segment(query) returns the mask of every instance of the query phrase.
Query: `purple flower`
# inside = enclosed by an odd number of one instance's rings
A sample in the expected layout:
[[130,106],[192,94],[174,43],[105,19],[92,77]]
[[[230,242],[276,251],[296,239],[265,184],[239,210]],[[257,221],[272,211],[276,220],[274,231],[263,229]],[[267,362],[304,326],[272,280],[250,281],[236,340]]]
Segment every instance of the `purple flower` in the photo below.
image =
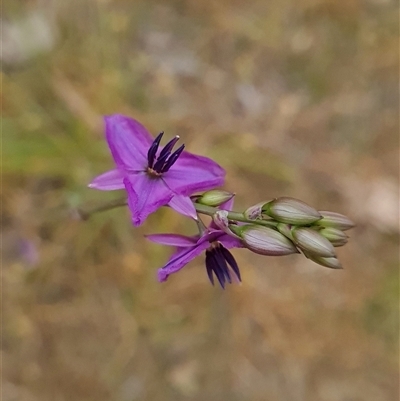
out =
[[[201,234],[191,237],[175,234],[156,234],[147,236],[147,238],[154,242],[165,245],[176,246],[177,250],[171,257],[165,266],[158,270],[158,280],[161,282],[166,281],[169,275],[177,272],[193,259],[204,251],[206,254],[205,263],[208,276],[214,286],[214,273],[217,278],[222,288],[224,288],[227,282],[232,283],[232,281],[241,281],[239,268],[233,256],[227,249],[243,247],[240,239],[229,235],[219,228],[212,222],[208,228]],[[224,205],[227,207],[233,203],[229,201]]]
[[180,213],[196,219],[197,217],[195,209],[189,196],[195,192],[211,189],[223,184],[225,172],[218,164],[208,158],[192,154],[184,151],[184,144],[174,151],[172,150],[179,139],[178,135],[162,148],[159,147],[163,132],[153,139],[144,126],[136,120],[120,115],[105,116],[106,138],[117,168],[102,174],[94,179],[88,186],[100,190],[109,190],[126,189],[128,196],[128,204],[132,214],[133,225],[141,225],[146,217],[162,206],[168,205]]

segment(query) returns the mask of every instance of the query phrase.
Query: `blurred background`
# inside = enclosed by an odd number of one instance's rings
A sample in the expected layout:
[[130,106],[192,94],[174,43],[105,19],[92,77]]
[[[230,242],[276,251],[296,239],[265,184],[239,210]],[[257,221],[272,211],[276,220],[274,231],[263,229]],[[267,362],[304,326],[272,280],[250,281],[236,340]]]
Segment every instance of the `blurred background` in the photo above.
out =
[[[3,314],[2,341],[2,401],[116,400],[271,401],[397,401],[399,388],[398,303],[399,299],[398,206],[398,9],[394,0],[201,0],[68,0],[4,0],[2,16],[2,118],[3,137],[2,206]],[[114,166],[104,139],[102,114],[124,113],[141,121],[153,135],[164,129],[168,139],[179,133],[189,151],[213,158],[227,170],[226,189],[236,192],[236,211],[280,195],[298,198],[321,210],[333,210],[347,215],[357,223],[347,247],[337,249],[344,271],[326,269],[300,256],[264,257],[241,250],[233,250],[242,271],[243,285],[231,285],[224,291],[209,284],[201,256],[165,283],[156,282],[156,270],[165,263],[172,249],[144,241],[143,235],[158,232],[196,233],[195,224],[169,210],[159,210],[142,227],[134,228],[125,207],[97,214],[88,221],[78,221],[71,210],[79,206],[89,207],[123,196],[122,192],[101,192],[86,188],[92,178]]]

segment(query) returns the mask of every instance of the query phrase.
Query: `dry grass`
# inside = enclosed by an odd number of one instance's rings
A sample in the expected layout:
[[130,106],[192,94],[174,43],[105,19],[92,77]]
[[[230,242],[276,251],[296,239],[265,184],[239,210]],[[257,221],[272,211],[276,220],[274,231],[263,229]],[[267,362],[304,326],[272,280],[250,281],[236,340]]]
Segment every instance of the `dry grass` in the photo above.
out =
[[[5,401],[117,400],[276,401],[390,401],[398,400],[398,163],[398,20],[394,1],[272,0],[169,1],[121,0],[20,1],[6,0],[3,9],[3,189],[2,194],[3,260],[2,396]],[[101,115],[116,112],[131,115],[144,123],[154,133],[164,129],[168,137],[179,133],[190,151],[212,157],[228,170],[226,188],[236,192],[238,211],[261,200],[285,195],[299,198],[321,209],[346,213],[358,223],[349,244],[338,252],[346,270],[330,271],[299,257],[267,258],[237,250],[235,254],[242,270],[243,284],[223,291],[208,284],[202,257],[163,284],[156,283],[155,271],[168,258],[168,249],[143,241],[143,233],[193,231],[192,224],[163,209],[137,230],[130,225],[128,212],[122,209],[100,214],[86,222],[74,221],[69,211],[78,205],[101,202],[120,195],[86,189],[91,178],[113,165],[103,138]]]

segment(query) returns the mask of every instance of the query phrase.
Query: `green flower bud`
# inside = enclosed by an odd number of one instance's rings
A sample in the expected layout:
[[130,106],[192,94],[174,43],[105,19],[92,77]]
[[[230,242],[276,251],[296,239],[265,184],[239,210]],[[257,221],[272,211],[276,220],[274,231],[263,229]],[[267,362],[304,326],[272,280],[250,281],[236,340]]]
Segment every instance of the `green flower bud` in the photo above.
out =
[[237,234],[241,239],[246,248],[256,253],[264,255],[275,256],[281,256],[296,253],[300,253],[292,242],[276,230],[262,226],[249,224],[251,225],[234,226],[230,226],[231,230]]
[[324,237],[329,240],[334,247],[337,247],[345,245],[348,241],[348,236],[342,231],[338,229],[331,227],[326,227],[328,228],[323,228],[317,232]]
[[218,206],[226,202],[235,196],[235,195],[236,194],[221,190],[211,190],[206,192],[198,197],[197,196],[196,202],[202,204],[213,207]]
[[335,257],[335,251],[333,246],[326,238],[321,235],[316,231],[310,228],[293,228],[292,231],[293,237],[295,244],[305,251],[309,254],[313,255],[313,257]]
[[322,218],[321,214],[316,210],[305,203],[297,199],[286,197],[280,197],[264,205],[263,210],[267,215],[279,221],[279,222],[296,225],[306,225],[311,224]]
[[356,225],[346,216],[335,212],[325,211],[318,212],[322,215],[322,219],[318,220],[313,224],[324,227],[332,227],[340,230],[345,231],[354,227]]
[[339,260],[335,257],[323,257],[312,255],[306,252],[303,252],[306,257],[311,260],[318,264],[319,264],[325,267],[336,269],[343,269],[343,268]]

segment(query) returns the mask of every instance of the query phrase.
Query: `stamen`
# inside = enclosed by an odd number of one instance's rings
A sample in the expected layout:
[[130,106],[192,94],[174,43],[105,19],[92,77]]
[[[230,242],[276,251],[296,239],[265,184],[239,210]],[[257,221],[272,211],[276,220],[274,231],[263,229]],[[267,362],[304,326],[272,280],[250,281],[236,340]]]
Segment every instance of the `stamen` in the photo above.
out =
[[185,147],[185,145],[181,145],[168,159],[162,169],[162,171],[163,173],[168,171],[177,160],[184,149]]
[[208,276],[212,284],[214,285],[214,279],[213,274],[215,274],[222,288],[225,288],[225,282],[228,280],[230,283],[231,281],[226,263],[222,255],[218,251],[218,246],[217,248],[213,248],[206,251],[206,267]]
[[220,268],[223,274],[226,278],[229,283],[231,283],[232,282],[227,263],[221,251],[221,246],[220,246],[215,249],[216,258],[218,261],[218,265]]
[[164,133],[164,131],[162,131],[155,139],[150,147],[148,151],[148,166],[149,168],[153,168],[153,165],[158,148],[162,137]]
[[178,140],[179,140],[179,136],[176,136],[176,137],[167,143],[160,153],[154,166],[154,170],[159,172],[163,172],[163,167],[171,153],[171,151]]
[[177,136],[168,142],[161,151],[158,157],[156,158],[157,153],[160,143],[162,137],[164,133],[163,130],[156,138],[153,142],[148,151],[148,167],[147,171],[152,175],[158,176],[165,172],[167,172],[171,167],[177,160],[184,149],[184,145],[180,146],[175,152],[171,154],[172,149],[180,138],[181,137]]
[[239,280],[240,281],[241,281],[241,277],[240,273],[239,268],[236,261],[233,256],[224,246],[220,245],[220,249],[225,259],[228,263]]
[[207,273],[209,279],[212,284],[213,286],[214,284],[214,279],[213,275],[214,265],[214,261],[210,251],[207,250],[206,253],[206,257],[205,261]]
[[[237,264],[231,253],[219,242],[213,242],[210,247],[206,251],[206,261],[205,259],[207,274],[211,283],[214,285],[214,273],[217,278],[222,288],[224,289],[227,282],[232,283],[232,274],[236,274],[235,275],[240,282],[241,280],[239,269]],[[233,270],[231,272],[229,267]]]
[[169,151],[168,153],[164,154],[162,158],[160,156],[158,157],[156,162],[154,165],[154,170],[160,173],[163,172],[163,166],[164,166],[167,159],[169,155]]
[[171,151],[177,142],[180,138],[178,135],[177,136],[168,142],[164,147],[160,153],[158,159],[163,158],[167,153],[168,155],[172,152]]
[[214,263],[214,272],[220,284],[223,289],[225,288],[225,276],[223,270],[220,265],[217,257],[215,252],[211,252],[211,255],[213,259]]

